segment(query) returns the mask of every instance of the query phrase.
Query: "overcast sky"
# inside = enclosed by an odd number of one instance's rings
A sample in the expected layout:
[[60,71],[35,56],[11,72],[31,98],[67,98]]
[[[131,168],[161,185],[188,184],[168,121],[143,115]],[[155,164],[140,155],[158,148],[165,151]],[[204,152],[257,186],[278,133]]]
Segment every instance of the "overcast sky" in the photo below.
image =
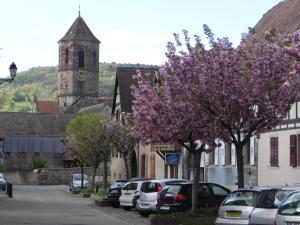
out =
[[184,29],[188,30],[191,35],[198,34],[203,36],[202,25],[208,24],[217,37],[228,36],[235,45],[239,43],[241,35],[249,27],[253,27],[270,8],[277,4],[281,0],[125,0],[22,0],[0,0],[0,27],[1,31],[0,42],[0,77],[9,76],[8,67],[13,60],[17,65],[20,72],[36,66],[56,66],[58,62],[58,40],[63,37],[78,15],[78,6],[80,1],[81,15],[95,36],[101,41],[100,48],[100,62],[162,64],[165,60],[164,54],[166,50],[167,41],[173,41],[173,33],[180,33]]

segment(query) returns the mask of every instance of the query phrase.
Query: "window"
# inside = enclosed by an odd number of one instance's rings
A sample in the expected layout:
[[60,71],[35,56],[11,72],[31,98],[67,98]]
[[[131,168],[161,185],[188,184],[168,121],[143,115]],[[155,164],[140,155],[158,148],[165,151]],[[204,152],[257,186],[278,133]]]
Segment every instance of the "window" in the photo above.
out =
[[272,137],[270,140],[270,166],[273,167],[278,167],[278,137]]
[[65,64],[68,64],[69,55],[69,51],[67,47],[65,50]]
[[138,185],[138,183],[129,183],[127,184],[121,189],[126,190],[136,190]]
[[93,64],[96,65],[97,63],[97,54],[95,49],[93,52]]
[[227,143],[225,145],[225,165],[231,165],[231,144]]
[[78,53],[78,67],[80,68],[84,68],[84,53],[83,49],[80,49]]
[[231,147],[231,165],[234,165],[235,167],[236,163],[236,149],[234,144],[232,142]]
[[214,165],[218,165],[219,163],[219,150],[220,149],[216,148],[214,150]]
[[290,135],[290,165],[294,167],[297,166],[297,136],[295,135]]

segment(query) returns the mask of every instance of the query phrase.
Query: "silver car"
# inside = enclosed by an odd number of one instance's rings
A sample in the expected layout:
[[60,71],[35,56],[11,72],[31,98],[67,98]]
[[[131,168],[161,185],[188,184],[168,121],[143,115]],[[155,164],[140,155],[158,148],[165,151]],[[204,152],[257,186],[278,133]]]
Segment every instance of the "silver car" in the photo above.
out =
[[157,194],[168,184],[174,182],[186,182],[186,180],[168,179],[164,179],[162,180],[153,180],[147,181],[142,184],[140,193],[140,197],[137,201],[136,208],[141,216],[145,217],[147,216],[152,212],[158,211],[157,210],[156,204],[157,206]]
[[219,209],[218,217],[215,223],[217,225],[243,225],[247,224],[264,225],[274,225],[274,221],[277,211],[278,206],[284,198],[289,193],[294,190],[292,187],[279,188],[261,187],[250,189],[244,189],[238,190],[233,192],[224,200]]
[[300,225],[300,191],[296,191],[291,193],[282,201],[282,202],[278,209],[278,213],[277,213],[274,225]]

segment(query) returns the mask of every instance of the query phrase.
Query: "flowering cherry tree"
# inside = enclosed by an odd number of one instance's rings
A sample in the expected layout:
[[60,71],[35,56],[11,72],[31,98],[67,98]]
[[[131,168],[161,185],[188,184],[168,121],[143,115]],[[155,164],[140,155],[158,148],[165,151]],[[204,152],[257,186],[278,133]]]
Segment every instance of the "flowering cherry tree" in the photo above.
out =
[[[183,59],[172,58],[172,54],[169,54],[169,61],[160,71],[161,78],[163,81],[161,86],[157,89],[148,81],[153,79],[148,76],[143,76],[139,73],[136,77],[138,85],[133,88],[133,95],[135,99],[133,102],[133,111],[132,115],[133,121],[133,127],[136,136],[145,143],[180,143],[192,155],[193,161],[194,178],[192,192],[192,211],[195,211],[197,205],[198,189],[198,185],[200,178],[200,161],[202,152],[207,151],[206,144],[212,143],[217,135],[217,131],[211,122],[209,114],[198,109],[199,106],[197,97],[193,92],[199,85],[199,78],[198,74],[190,74],[184,67]],[[171,67],[175,68],[170,71]]]
[[[176,38],[176,46],[172,44],[168,52],[169,65],[168,70],[177,75],[181,74],[183,71],[190,76],[198,76],[198,81],[197,86],[193,91],[197,99],[198,111],[199,115],[205,114],[209,114],[215,125],[223,131],[219,133],[222,139],[235,144],[237,159],[238,187],[244,187],[243,158],[243,147],[249,142],[251,137],[274,127],[286,116],[293,103],[299,99],[299,58],[299,33],[280,38],[277,42],[272,42],[261,44],[256,38],[255,34],[248,34],[243,36],[240,45],[235,49],[227,38],[215,40],[214,36],[208,27],[204,24],[204,30],[210,42],[211,48],[206,50],[199,37],[195,37],[195,45],[191,46],[187,32],[184,32],[186,43],[187,51],[180,50],[178,53],[176,47],[181,48],[182,46],[177,35]],[[195,83],[191,78],[190,82]],[[179,69],[177,65],[182,65]],[[185,88],[191,88],[189,85]]]
[[130,177],[128,166],[128,156],[133,150],[134,152],[134,148],[138,142],[138,140],[134,135],[132,132],[132,128],[130,124],[131,123],[121,124],[120,122],[114,121],[108,121],[106,125],[108,132],[110,133],[112,142],[116,150],[121,153],[124,160],[126,175],[127,179],[131,178]]

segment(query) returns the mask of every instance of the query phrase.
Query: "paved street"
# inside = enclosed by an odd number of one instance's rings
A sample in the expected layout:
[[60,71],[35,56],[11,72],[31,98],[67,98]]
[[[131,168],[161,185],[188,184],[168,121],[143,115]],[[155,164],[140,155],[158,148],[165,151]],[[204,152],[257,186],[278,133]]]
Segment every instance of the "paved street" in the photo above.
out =
[[67,191],[67,186],[20,186],[14,185],[13,198],[9,200],[3,191],[0,191],[0,225],[83,225],[136,225],[149,224],[148,220],[139,216],[137,212],[128,212],[121,209],[116,209],[109,207],[101,207],[95,206],[92,199],[84,199]]

